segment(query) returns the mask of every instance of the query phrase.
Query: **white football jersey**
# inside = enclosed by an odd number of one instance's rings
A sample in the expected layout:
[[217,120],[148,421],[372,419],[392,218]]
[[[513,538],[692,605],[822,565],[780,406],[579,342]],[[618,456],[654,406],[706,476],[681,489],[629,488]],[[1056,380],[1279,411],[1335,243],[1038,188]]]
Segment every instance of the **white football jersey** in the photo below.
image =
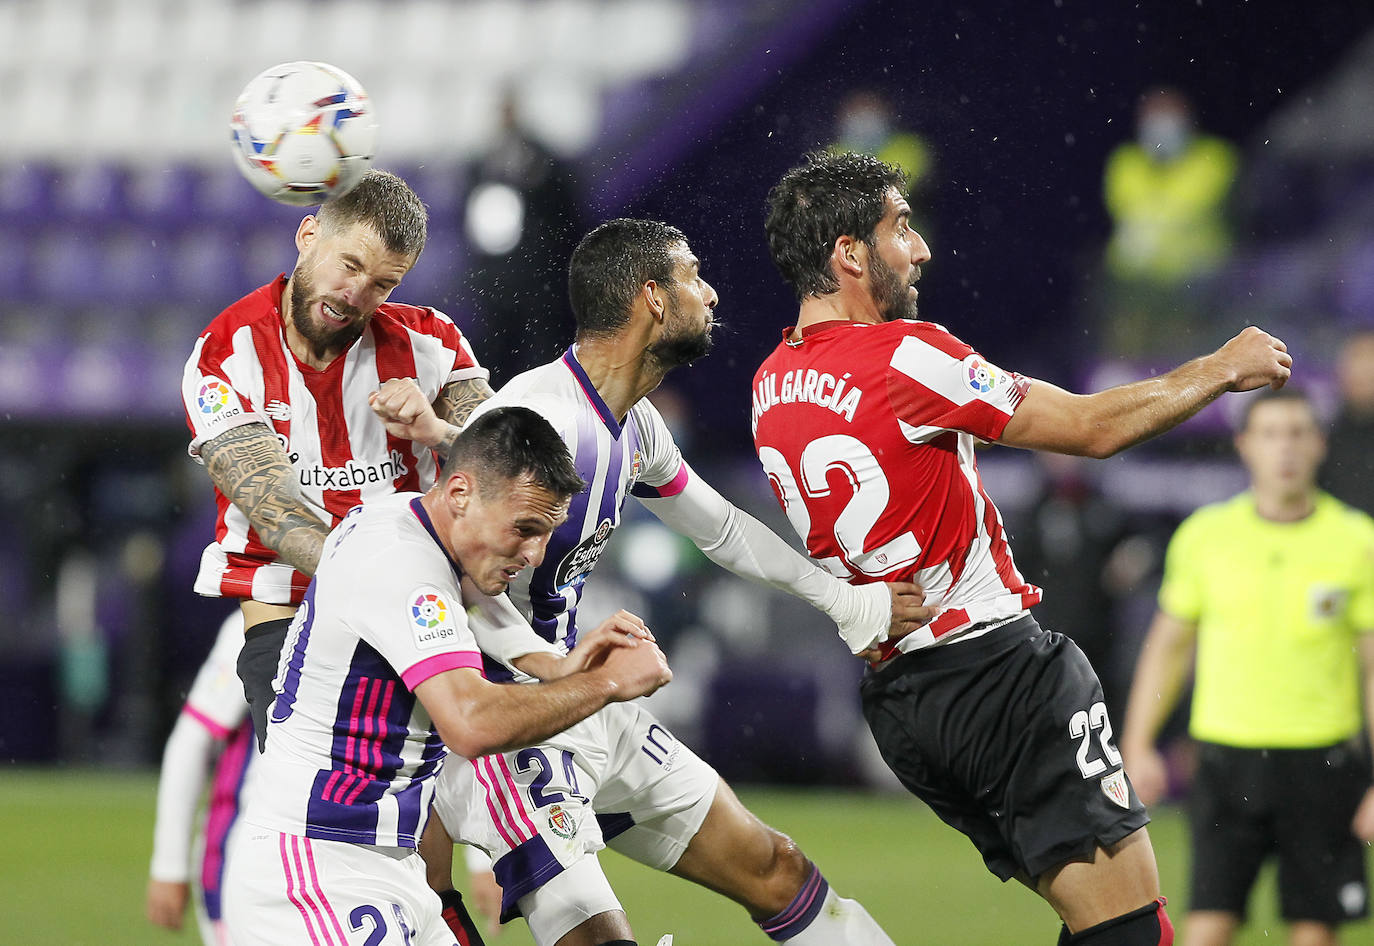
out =
[[[647,399],[633,405],[623,425],[616,419],[576,359],[575,347],[553,362],[518,375],[474,411],[475,416],[500,406],[522,406],[543,415],[564,441],[580,474],[590,485],[572,500],[567,521],[554,532],[540,567],[523,572],[510,589],[510,597],[542,638],[570,649],[577,641],[576,612],[585,582],[599,560],[614,529],[620,524],[622,508],[628,495],[651,498],[676,495],[685,487],[690,473],[662,417]],[[502,676],[499,669],[487,663],[489,677]]]
[[416,493],[402,493],[353,508],[328,537],[318,569],[291,626],[274,685],[277,695],[269,713],[267,743],[256,773],[263,790],[253,795],[244,820],[266,828],[316,839],[415,848],[429,808],[434,780],[446,753],[429,716],[412,692],[419,683],[449,669],[481,667],[481,658],[468,621],[459,569],[440,543]]

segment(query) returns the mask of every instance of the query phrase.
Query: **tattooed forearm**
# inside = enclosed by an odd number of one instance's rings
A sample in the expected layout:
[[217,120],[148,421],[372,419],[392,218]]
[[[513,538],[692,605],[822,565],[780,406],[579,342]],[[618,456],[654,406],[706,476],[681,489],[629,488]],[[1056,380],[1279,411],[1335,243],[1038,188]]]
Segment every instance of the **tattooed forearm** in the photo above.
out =
[[313,575],[321,555],[323,543],[330,529],[306,505],[300,493],[295,473],[281,444],[264,424],[249,424],[232,429],[202,445],[201,454],[211,479],[223,494],[247,515],[253,528],[264,543],[277,552],[281,559],[307,575]]
[[434,449],[442,457],[447,457],[461,429],[466,423],[473,410],[494,393],[487,382],[480,378],[452,382],[441,391],[433,406],[438,417],[452,426]]

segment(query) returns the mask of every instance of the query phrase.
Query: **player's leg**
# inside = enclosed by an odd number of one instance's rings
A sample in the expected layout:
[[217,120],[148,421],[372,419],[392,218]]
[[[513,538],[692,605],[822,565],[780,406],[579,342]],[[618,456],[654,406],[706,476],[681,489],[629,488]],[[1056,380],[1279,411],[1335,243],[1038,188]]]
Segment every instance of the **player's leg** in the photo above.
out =
[[253,828],[236,839],[229,863],[226,884],[225,917],[229,934],[236,946],[297,946],[302,943],[350,943],[365,939],[376,946],[455,946],[454,939],[439,917],[439,900],[424,882],[424,866],[415,852],[317,840]]
[[288,634],[292,618],[279,616],[263,620],[262,615],[280,614],[283,610],[290,613],[291,609],[249,601],[244,603],[245,621],[245,639],[236,661],[236,670],[243,685],[260,752],[265,746],[268,711],[276,696],[271,684],[277,673],[282,649]]
[[488,852],[502,892],[501,922],[523,915],[538,946],[594,946],[634,939],[630,925],[595,856],[604,844],[590,801],[605,765],[605,727],[598,714],[564,732],[550,743],[469,761],[451,758],[437,779],[433,807],[449,837]]
[[608,771],[614,773],[597,792],[595,804],[607,843],[621,853],[656,869],[670,871],[736,901],[773,939],[800,944],[888,944],[892,943],[859,904],[838,897],[796,844],[752,815],[713,769],[678,740],[649,713],[637,704],[616,704],[609,714],[612,753]]
[[1351,823],[1368,786],[1368,764],[1362,747],[1353,740],[1325,748],[1273,751],[1268,754],[1273,785],[1281,915],[1290,924],[1289,941],[1296,946],[1326,946],[1337,942],[1339,925],[1367,916],[1366,846],[1351,832]]
[[1184,918],[1181,942],[1183,946],[1229,946],[1233,941],[1241,921],[1241,917],[1235,913],[1213,910],[1190,910]]
[[1265,775],[1266,759],[1261,751],[1198,743],[1198,764],[1189,795],[1190,848],[1190,909],[1183,922],[1183,946],[1229,946],[1245,917],[1248,897],[1264,861],[1274,849],[1272,779]]
[[1147,831],[1143,827],[1109,847],[1096,849],[1083,859],[1070,861],[1050,869],[1039,876],[1035,889],[1055,908],[1065,925],[1064,943],[1084,944],[1097,942],[1149,946],[1173,943],[1173,931],[1160,895],[1156,861]]
[[454,886],[452,877],[453,841],[443,827],[441,818],[431,813],[426,822],[418,848],[419,853],[425,865],[426,881],[439,898],[442,905],[442,917],[460,946],[485,946],[485,942],[461,895]]
[[720,893],[743,906],[765,933],[776,941],[805,946],[827,944],[871,944],[889,946],[893,942],[858,902],[838,896],[821,873],[791,839],[762,822],[743,805],[728,785],[721,779],[704,822],[670,872]]
[[906,655],[866,677],[861,688],[865,717],[886,762],[905,786],[976,843],[989,869],[1001,879],[1034,878],[1033,886],[1067,922],[1065,937],[1084,933],[1084,939],[1070,942],[1172,943],[1172,935],[1161,903],[1153,853],[1142,829],[1149,819],[1122,770],[1099,681],[1081,651],[1065,637],[1041,630],[1032,618],[1024,617],[969,641]]

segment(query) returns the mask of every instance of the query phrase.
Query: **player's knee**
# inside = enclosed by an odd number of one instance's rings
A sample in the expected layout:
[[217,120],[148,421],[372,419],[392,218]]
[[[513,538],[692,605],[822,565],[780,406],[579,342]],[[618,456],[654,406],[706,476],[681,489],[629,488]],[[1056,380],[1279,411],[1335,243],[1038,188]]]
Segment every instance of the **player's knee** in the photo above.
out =
[[759,871],[759,879],[764,889],[761,898],[761,905],[765,903],[770,907],[791,902],[810,874],[813,866],[801,849],[791,838],[772,829],[768,829],[770,847],[765,868]]
[[1174,930],[1166,909],[1166,899],[1161,897],[1146,906],[1085,929],[1073,935],[1064,927],[1058,941],[1058,946],[1172,946],[1174,939]]

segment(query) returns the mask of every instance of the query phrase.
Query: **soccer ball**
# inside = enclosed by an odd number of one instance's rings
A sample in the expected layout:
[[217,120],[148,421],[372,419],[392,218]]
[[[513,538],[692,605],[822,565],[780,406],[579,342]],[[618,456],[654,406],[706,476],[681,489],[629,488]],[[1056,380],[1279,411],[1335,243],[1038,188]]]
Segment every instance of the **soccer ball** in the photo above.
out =
[[242,174],[260,193],[280,202],[297,206],[315,205],[343,194],[356,185],[373,161],[378,128],[367,93],[355,79],[341,69],[323,62],[297,61],[273,66],[252,79],[237,98],[230,121],[233,156]]

